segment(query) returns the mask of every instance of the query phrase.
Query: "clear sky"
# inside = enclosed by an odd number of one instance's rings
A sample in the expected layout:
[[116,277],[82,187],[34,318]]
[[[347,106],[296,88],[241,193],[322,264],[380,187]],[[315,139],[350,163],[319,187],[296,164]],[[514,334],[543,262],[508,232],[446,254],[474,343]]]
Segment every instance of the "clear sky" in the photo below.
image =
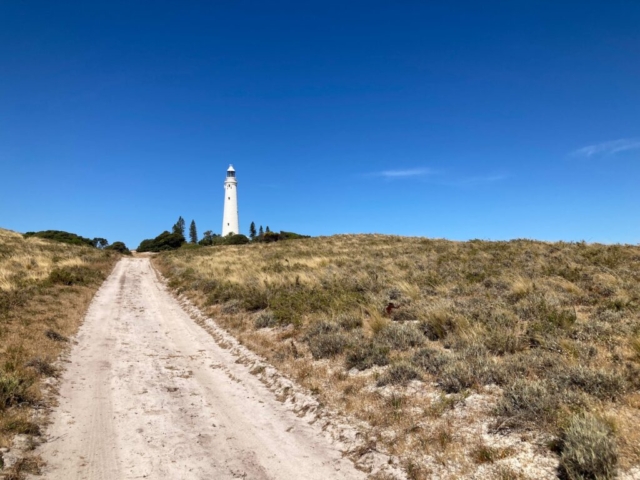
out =
[[625,1],[339,1],[215,1],[192,2],[84,1],[0,1],[0,227],[21,231],[55,229],[125,241],[130,247],[171,227],[180,214],[188,223],[195,218],[199,232],[221,230],[225,171],[231,162],[237,170],[241,229],[247,234],[250,221],[277,229],[316,235],[369,232],[451,238],[575,240],[640,243],[640,1]]

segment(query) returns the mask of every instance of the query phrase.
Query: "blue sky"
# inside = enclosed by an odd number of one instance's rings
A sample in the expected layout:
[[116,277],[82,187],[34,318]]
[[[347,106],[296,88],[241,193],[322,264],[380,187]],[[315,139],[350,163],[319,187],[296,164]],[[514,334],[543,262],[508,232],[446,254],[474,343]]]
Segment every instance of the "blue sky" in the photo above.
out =
[[196,221],[199,230],[221,231],[224,176],[230,162],[237,168],[241,228],[247,234],[250,222],[313,235],[371,232],[451,238],[575,240],[640,243],[640,1],[489,1],[485,2],[363,1],[220,2],[16,2],[0,2],[0,226],[19,231],[59,229],[126,242],[130,247],[171,227],[179,216]]

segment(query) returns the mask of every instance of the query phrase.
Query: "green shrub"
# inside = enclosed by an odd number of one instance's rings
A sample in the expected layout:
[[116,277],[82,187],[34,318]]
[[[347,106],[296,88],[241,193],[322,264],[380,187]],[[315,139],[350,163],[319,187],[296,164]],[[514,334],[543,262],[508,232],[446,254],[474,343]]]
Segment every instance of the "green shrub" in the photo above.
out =
[[[263,288],[256,282],[249,282],[241,292],[240,297],[244,308],[251,311],[256,310],[264,309],[269,306],[268,293],[265,288]],[[240,288],[238,285],[236,289]]]
[[125,243],[120,241],[117,241],[106,247],[105,246],[105,250],[113,250],[125,255],[131,255],[131,251],[126,247]]
[[28,232],[24,234],[24,238],[35,237],[56,241],[69,244],[95,247],[94,243],[91,239],[80,236],[76,234],[63,231],[51,230],[46,231],[32,232]]
[[[38,425],[19,416],[10,416],[3,421],[0,426],[0,430],[14,434],[23,434],[37,436],[41,435],[41,431]],[[0,471],[3,465],[0,462]],[[0,460],[2,457],[0,454]]]
[[570,480],[580,480],[584,479],[603,480],[615,478],[618,460],[616,441],[611,428],[605,423],[591,415],[578,415],[573,417],[561,437],[561,445],[562,451],[560,463],[561,472]]
[[380,366],[386,366],[389,362],[389,357],[388,359],[389,350],[388,346],[373,342],[364,340],[360,340],[352,346],[346,357],[346,368],[349,370],[353,368],[360,370],[367,370],[375,365]]
[[69,267],[65,267],[53,269],[50,273],[48,279],[50,283],[69,286],[74,285],[87,285],[91,283],[95,280],[99,280],[100,276],[98,272],[87,267],[81,266],[73,266]]
[[162,251],[175,250],[181,247],[186,241],[184,237],[181,233],[172,233],[165,231],[153,239],[147,239],[142,241],[137,249],[137,252],[158,252]]
[[266,328],[270,328],[276,326],[278,322],[276,318],[272,312],[266,311],[260,314],[256,319],[254,323],[256,329]]
[[400,363],[390,366],[387,370],[380,378],[377,383],[379,387],[391,384],[392,385],[407,385],[412,380],[421,379],[421,374],[415,367],[409,364]]
[[244,235],[240,234],[236,234],[232,235],[229,235],[225,237],[221,237],[224,238],[224,244],[227,245],[242,245],[246,244],[250,242],[249,238]]
[[0,411],[1,411],[10,406],[25,402],[29,400],[28,388],[32,385],[33,381],[32,379],[25,377],[21,377],[14,375],[8,375],[0,373]]

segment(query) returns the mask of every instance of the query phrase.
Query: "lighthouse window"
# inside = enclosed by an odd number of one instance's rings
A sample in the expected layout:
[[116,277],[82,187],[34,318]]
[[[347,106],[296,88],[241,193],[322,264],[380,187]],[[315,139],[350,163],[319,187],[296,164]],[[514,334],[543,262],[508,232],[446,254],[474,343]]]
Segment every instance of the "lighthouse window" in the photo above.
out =
[[228,200],[230,200],[230,197],[228,197]]

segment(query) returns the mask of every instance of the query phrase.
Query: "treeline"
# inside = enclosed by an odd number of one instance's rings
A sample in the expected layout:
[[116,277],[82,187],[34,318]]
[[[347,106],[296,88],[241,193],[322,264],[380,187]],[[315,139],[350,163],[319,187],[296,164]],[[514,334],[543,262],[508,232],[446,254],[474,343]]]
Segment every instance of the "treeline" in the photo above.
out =
[[188,234],[189,242],[185,236],[186,230],[186,221],[180,216],[178,220],[172,227],[171,232],[165,231],[153,239],[146,239],[141,242],[137,250],[139,252],[158,252],[177,249],[186,246],[196,246],[241,245],[256,242],[262,242],[266,243],[278,241],[305,238],[309,238],[309,236],[302,235],[295,233],[282,231],[278,233],[272,232],[268,225],[265,230],[261,225],[257,231],[254,221],[250,224],[250,237],[240,234],[230,234],[224,237],[209,230],[204,232],[202,237],[199,240],[195,220],[191,221]]
[[281,231],[277,233],[270,230],[269,226],[266,226],[266,229],[263,229],[262,224],[257,231],[255,222],[252,222],[250,226],[250,237],[252,242],[260,242],[267,243],[285,240],[308,238],[311,238],[308,236],[299,234],[292,232]]
[[45,230],[47,231],[29,232],[23,234],[24,238],[36,237],[73,245],[86,246],[108,250],[113,250],[125,254],[132,254],[123,242],[117,241],[110,245],[107,239],[99,237],[91,239],[70,232],[54,230]]

